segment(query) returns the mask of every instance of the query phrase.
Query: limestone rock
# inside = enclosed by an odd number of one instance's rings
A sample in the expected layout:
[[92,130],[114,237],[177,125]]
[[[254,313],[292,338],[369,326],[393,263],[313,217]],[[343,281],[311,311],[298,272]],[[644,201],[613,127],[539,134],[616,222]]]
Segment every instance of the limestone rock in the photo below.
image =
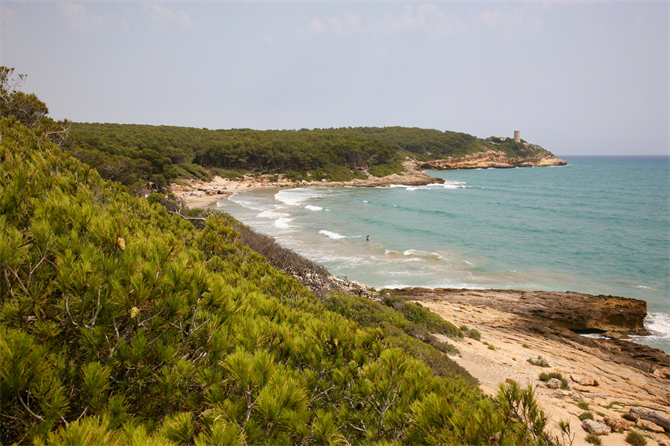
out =
[[557,389],[561,387],[562,383],[559,379],[553,378],[546,383],[546,386],[551,389]]
[[577,375],[571,374],[570,376],[573,381],[583,386],[599,386],[599,383],[597,379],[588,377],[584,377]]
[[582,423],[583,429],[592,434],[597,435],[608,435],[611,431],[610,427],[606,426],[605,424],[599,423],[593,420],[585,419]]
[[604,417],[603,421],[612,431],[629,430],[632,423],[621,418],[608,417]]
[[660,368],[655,370],[653,374],[658,377],[662,379],[670,379],[670,368],[665,367],[667,368]]
[[665,431],[663,427],[659,426],[654,423],[653,422],[641,419],[636,420],[636,425],[641,428],[657,433],[664,433]]
[[631,407],[629,410],[630,413],[633,413],[639,415],[639,417],[644,417],[648,415],[650,411],[650,410],[644,407]]
[[640,419],[640,415],[636,413],[632,412],[630,412],[622,415],[623,418],[627,420],[635,422]]

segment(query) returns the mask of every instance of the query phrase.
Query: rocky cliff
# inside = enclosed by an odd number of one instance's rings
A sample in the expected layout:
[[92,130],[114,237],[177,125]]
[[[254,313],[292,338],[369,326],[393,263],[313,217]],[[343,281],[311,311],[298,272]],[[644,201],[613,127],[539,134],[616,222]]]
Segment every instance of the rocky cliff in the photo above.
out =
[[492,150],[490,151],[478,153],[460,158],[452,158],[422,162],[418,162],[417,168],[424,170],[437,170],[470,169],[503,168],[528,167],[540,167],[559,166],[566,165],[567,162],[545,152],[534,157],[522,158],[509,158],[502,152],[497,152]]

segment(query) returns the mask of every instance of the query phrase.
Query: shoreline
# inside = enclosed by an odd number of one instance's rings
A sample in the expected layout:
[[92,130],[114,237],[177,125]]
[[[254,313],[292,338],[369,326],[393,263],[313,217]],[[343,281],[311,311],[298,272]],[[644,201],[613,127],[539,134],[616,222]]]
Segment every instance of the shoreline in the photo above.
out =
[[406,171],[401,174],[394,174],[384,177],[375,177],[369,174],[367,179],[356,179],[344,182],[336,181],[298,181],[283,179],[276,181],[264,181],[262,176],[260,182],[253,178],[246,178],[242,181],[236,180],[229,180],[216,176],[209,182],[198,180],[185,180],[190,186],[171,185],[168,189],[184,201],[186,207],[209,209],[216,208],[216,202],[227,198],[235,193],[259,189],[313,187],[387,187],[392,185],[415,186],[444,183],[443,179],[427,175],[424,170],[469,169],[493,168],[498,169],[513,168],[518,165],[524,167],[548,167],[566,165],[565,161],[555,157],[551,158],[525,159],[515,162],[485,153],[478,156],[460,160],[437,160],[428,163],[410,159],[403,162]]
[[[465,325],[470,329],[477,329],[482,335],[482,343],[468,338],[454,344],[461,352],[452,358],[480,381],[480,388],[488,395],[494,395],[499,384],[513,379],[523,387],[529,384],[534,387],[539,405],[552,417],[548,427],[560,438],[557,424],[558,420],[569,420],[575,437],[573,445],[587,445],[585,432],[579,417],[585,411],[577,405],[582,401],[587,403],[596,421],[604,421],[604,417],[622,421],[621,427],[639,429],[626,423],[621,417],[633,407],[641,405],[657,412],[663,417],[670,418],[670,362],[667,355],[661,357],[661,366],[653,370],[637,367],[616,357],[630,355],[621,343],[629,344],[629,350],[639,350],[644,357],[644,348],[635,343],[587,338],[558,328],[551,324],[536,323],[545,319],[529,310],[525,315],[511,309],[474,301],[472,294],[479,294],[481,299],[489,301],[502,290],[429,290],[432,298],[412,296],[402,297],[422,305],[458,326]],[[246,187],[249,182],[230,182],[226,194],[191,196],[187,203],[189,207],[215,208],[217,200],[225,199],[234,193],[250,190],[304,187],[384,186],[378,182],[359,180],[357,184],[318,182],[287,182]],[[326,287],[336,288],[375,299],[375,291],[363,284],[343,281],[331,276],[332,280]],[[559,372],[570,382],[570,390],[552,389],[538,377],[543,373]],[[640,430],[649,440],[649,445],[670,445],[668,433]],[[626,446],[625,431],[600,437],[605,445]],[[219,190],[221,183],[195,183],[196,190]],[[301,280],[309,288],[314,289],[314,280],[305,278],[297,272],[285,271]],[[538,355],[547,360],[549,368],[530,364],[528,360],[538,361]],[[548,305],[549,310],[558,312],[564,309],[559,304]],[[405,288],[383,291],[400,294],[411,289]],[[461,296],[451,299],[446,294],[461,291]],[[433,182],[437,180],[421,172]],[[391,184],[403,184],[401,179]]]

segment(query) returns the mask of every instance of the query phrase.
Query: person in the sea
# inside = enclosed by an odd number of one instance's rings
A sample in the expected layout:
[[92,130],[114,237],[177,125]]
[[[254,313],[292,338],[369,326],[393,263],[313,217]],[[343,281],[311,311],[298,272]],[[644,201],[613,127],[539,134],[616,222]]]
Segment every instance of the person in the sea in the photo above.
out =
[[366,237],[366,241],[370,241],[369,235],[367,236]]

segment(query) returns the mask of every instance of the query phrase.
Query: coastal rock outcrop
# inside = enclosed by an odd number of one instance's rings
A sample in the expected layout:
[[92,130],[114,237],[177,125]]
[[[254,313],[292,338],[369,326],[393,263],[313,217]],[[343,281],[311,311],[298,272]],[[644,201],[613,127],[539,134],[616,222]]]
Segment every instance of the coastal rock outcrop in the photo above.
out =
[[509,158],[504,153],[500,152],[489,151],[487,152],[466,156],[462,158],[452,158],[423,162],[418,164],[418,169],[429,170],[475,169],[502,168],[529,167],[540,167],[559,166],[566,165],[567,162],[554,156],[545,155],[527,158]]
[[[648,334],[643,322],[647,313],[645,301],[614,296],[596,296],[571,292],[555,292],[537,291],[446,289],[406,288],[393,290],[394,295],[405,300],[424,302],[447,302],[451,304],[465,304],[475,307],[488,308],[519,316],[515,320],[513,329],[536,334],[566,344],[602,359],[630,366],[648,373],[666,369],[670,364],[670,356],[657,349],[625,340],[587,337],[581,334],[598,334],[609,332],[643,335]],[[594,382],[585,385],[579,384],[584,389],[594,385],[598,378],[593,378]]]
[[582,427],[588,432],[595,435],[607,435],[611,432],[611,428],[602,423],[587,419],[582,421]]

